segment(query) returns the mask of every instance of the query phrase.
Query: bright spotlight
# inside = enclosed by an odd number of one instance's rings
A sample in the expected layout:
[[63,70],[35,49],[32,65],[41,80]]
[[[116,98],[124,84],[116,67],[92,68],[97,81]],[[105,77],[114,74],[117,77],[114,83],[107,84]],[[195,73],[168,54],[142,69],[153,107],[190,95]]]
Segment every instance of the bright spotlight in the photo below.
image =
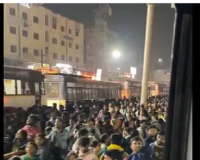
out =
[[158,62],[162,62],[162,59],[160,58],[159,57]]
[[118,50],[116,50],[112,52],[112,56],[117,59],[118,58],[122,55],[121,54]]

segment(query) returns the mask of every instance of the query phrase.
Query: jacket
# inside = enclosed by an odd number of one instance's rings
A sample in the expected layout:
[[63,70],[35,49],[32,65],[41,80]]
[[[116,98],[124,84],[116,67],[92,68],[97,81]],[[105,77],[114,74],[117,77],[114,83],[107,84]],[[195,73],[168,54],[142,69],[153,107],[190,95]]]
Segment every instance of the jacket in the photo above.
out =
[[53,160],[53,156],[51,150],[52,150],[51,145],[51,143],[49,142],[47,142],[43,145],[45,146],[39,146],[38,149],[37,154],[35,155],[39,156],[40,160]]

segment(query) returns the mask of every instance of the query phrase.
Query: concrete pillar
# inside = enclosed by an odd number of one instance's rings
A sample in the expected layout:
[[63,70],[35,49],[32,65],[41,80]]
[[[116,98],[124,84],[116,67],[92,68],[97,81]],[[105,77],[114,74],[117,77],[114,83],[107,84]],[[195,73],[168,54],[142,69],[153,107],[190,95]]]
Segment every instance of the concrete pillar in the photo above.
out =
[[144,53],[143,68],[142,85],[141,95],[140,104],[148,105],[147,104],[148,87],[149,73],[150,54],[151,45],[153,24],[154,8],[155,4],[147,4],[147,12],[146,27],[145,44],[144,49]]

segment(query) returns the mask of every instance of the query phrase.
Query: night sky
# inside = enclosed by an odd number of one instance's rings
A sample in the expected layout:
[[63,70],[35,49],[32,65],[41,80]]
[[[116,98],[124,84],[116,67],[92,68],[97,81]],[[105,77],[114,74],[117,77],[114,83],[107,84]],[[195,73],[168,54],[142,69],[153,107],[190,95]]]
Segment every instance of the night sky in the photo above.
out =
[[[128,62],[124,64],[128,67],[131,65],[137,67],[142,66],[144,50],[145,29],[146,23],[146,16],[147,8],[146,4],[109,4],[112,8],[112,15],[108,21],[108,27],[112,30],[116,31],[120,36],[124,44],[124,48],[122,52],[125,56],[127,61]],[[172,38],[174,17],[174,10],[170,8],[170,4],[156,4],[155,8],[155,12],[153,30],[153,34],[151,54],[151,66],[155,69],[165,69],[170,67],[170,62],[172,42]],[[70,18],[80,22],[87,26],[92,24],[94,15],[93,12],[94,9],[98,8],[98,4],[45,4],[45,7],[50,9],[54,12]],[[162,58],[164,63],[160,64],[157,63],[158,58]],[[132,53],[134,51],[136,56]]]

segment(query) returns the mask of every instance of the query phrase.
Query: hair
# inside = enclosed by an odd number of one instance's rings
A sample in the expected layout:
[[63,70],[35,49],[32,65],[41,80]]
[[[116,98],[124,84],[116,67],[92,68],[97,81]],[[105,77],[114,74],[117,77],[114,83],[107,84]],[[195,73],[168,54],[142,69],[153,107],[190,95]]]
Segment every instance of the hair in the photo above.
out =
[[87,136],[88,132],[88,130],[86,129],[81,129],[78,134],[79,137],[82,137]]
[[112,134],[111,137],[111,143],[114,144],[121,146],[122,142],[122,136],[120,134],[116,133],[114,134]]
[[94,148],[97,147],[100,143],[97,141],[93,141],[90,146]]
[[66,159],[66,160],[70,160],[68,159],[72,156],[70,155],[75,155],[77,159],[78,157],[78,155],[74,152],[72,151],[68,153]]
[[165,136],[165,132],[162,130],[163,131],[159,131],[157,135],[164,136]]
[[143,140],[139,137],[138,136],[133,138],[132,138],[130,142],[132,143],[130,143],[131,145],[134,141],[139,142],[139,141],[143,142]]
[[90,139],[87,137],[82,137],[79,141],[79,146],[85,147],[89,146],[90,142]]
[[90,133],[94,135],[95,135],[95,129],[90,129],[89,132]]
[[107,138],[108,140],[108,135],[105,133],[101,135],[100,140],[101,143],[106,143]]
[[33,119],[37,124],[38,119],[39,118],[35,115],[31,114],[31,116],[30,114],[28,118],[29,118]]
[[129,121],[124,121],[123,123],[126,129],[127,126],[128,128],[129,126]]
[[45,139],[45,135],[43,133],[39,133],[37,134],[36,134],[35,138],[39,137]]
[[114,160],[122,160],[123,158],[123,152],[119,152],[121,151],[114,149],[116,150],[107,150],[105,151],[105,155],[109,156],[110,157]]
[[131,131],[131,137],[138,137],[139,135],[139,131],[135,129]]
[[27,139],[27,132],[24,130],[18,130],[20,131],[23,138],[26,139]]
[[29,141],[31,142],[28,142],[26,146],[29,145],[33,145],[37,151],[38,147],[37,146],[33,141]]
[[88,122],[92,122],[95,123],[95,119],[94,118],[90,118],[89,117]]
[[155,125],[151,125],[147,128],[149,129],[147,130],[154,129],[158,130],[156,126]]
[[55,126],[51,123],[53,122],[48,121],[46,123],[46,127],[52,127]]

